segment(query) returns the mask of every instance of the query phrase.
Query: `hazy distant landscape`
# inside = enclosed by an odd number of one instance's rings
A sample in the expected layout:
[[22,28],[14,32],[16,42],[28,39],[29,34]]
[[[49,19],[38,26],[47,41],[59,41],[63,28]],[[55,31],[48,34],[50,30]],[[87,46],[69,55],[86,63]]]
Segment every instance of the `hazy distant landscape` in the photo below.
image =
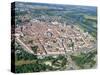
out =
[[96,68],[97,64],[97,7],[87,6],[67,5],[55,4],[35,3],[28,3],[16,2],[15,4],[15,8],[12,7],[12,11],[15,11],[15,33],[12,33],[12,43],[14,43],[14,38],[13,38],[15,35],[15,44],[13,45],[15,48],[15,59],[16,73],[33,72],[50,71],[61,70],[72,70],[85,69]]

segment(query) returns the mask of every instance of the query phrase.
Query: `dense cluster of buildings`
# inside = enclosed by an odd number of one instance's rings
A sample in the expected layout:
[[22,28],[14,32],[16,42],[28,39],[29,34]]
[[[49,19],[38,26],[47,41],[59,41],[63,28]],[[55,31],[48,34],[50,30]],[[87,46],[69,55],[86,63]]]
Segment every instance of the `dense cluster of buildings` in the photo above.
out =
[[[64,53],[68,52],[72,51],[71,52],[75,51],[80,50],[83,48],[90,48],[92,45],[94,41],[94,40],[91,35],[88,34],[88,32],[85,32],[81,30],[78,26],[74,25],[68,25],[65,23],[61,23],[57,21],[49,22],[50,23],[46,22],[43,22],[36,19],[34,19],[29,22],[28,22],[23,25],[16,27],[15,32],[17,33],[14,35],[26,45],[23,46],[27,46],[31,51],[33,46],[38,46],[38,48],[36,52],[32,51],[36,54],[39,55],[45,55],[66,54]],[[23,47],[25,48],[27,47]]]

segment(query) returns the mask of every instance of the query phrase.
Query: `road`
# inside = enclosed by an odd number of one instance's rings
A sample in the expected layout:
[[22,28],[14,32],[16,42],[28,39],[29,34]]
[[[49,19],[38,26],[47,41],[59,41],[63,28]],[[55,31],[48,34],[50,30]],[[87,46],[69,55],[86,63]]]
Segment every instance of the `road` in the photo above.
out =
[[26,52],[34,54],[34,52],[29,48],[17,37],[16,40],[24,49]]

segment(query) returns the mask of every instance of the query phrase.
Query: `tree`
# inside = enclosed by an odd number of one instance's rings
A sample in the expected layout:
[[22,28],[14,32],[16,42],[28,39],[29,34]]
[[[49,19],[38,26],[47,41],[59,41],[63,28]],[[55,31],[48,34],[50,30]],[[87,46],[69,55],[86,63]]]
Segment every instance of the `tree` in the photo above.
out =
[[36,53],[37,53],[38,46],[33,46],[31,47],[35,54]]
[[29,42],[27,42],[33,44],[33,40],[29,40]]

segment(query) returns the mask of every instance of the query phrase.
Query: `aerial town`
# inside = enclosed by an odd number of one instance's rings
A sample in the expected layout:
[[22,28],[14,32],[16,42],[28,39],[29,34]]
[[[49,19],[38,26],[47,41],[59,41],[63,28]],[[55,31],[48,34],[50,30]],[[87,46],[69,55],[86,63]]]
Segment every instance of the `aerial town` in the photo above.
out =
[[97,18],[96,7],[81,6],[67,5],[63,5],[36,3],[30,3],[16,2],[15,4],[16,8],[12,8],[13,13],[15,10],[15,16],[12,15],[12,22],[14,22],[11,27],[11,45],[12,43],[11,50],[12,54],[14,58],[12,64],[15,65],[15,72],[18,73],[34,72],[53,71],[60,70],[58,71],[67,70],[72,70],[87,69],[96,68],[97,66]]
[[[92,36],[87,33],[89,32],[84,32],[78,27],[74,25],[69,25],[58,23],[57,21],[49,23],[45,22],[42,22],[35,19],[31,20],[31,22],[27,23],[26,24],[22,26],[19,26],[15,29],[15,33],[16,41],[20,43],[22,47],[26,49],[26,50],[30,50],[27,52],[31,52],[38,55],[48,55],[65,54],[67,52],[72,52],[76,51],[81,50],[86,47],[87,48],[92,48],[92,45],[93,47],[95,41],[93,37]],[[38,48],[36,52],[33,52],[32,50],[32,46],[38,46]]]

